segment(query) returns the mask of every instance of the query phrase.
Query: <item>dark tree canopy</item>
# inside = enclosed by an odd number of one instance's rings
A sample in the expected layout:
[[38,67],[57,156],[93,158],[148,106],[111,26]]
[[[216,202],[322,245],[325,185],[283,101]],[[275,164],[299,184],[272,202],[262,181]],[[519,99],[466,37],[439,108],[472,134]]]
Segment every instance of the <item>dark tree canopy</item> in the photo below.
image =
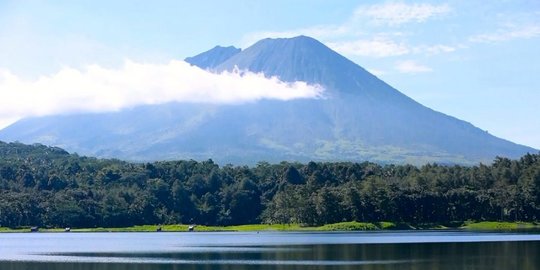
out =
[[23,226],[84,227],[106,226],[110,227],[152,224],[193,223],[211,225],[225,225],[255,223],[296,223],[315,225],[345,221],[391,221],[417,223],[439,223],[469,220],[540,221],[540,155],[528,154],[517,160],[497,157],[491,165],[480,165],[471,167],[430,164],[419,167],[407,165],[380,165],[368,162],[361,163],[341,162],[333,163],[311,162],[304,164],[283,162],[278,164],[260,163],[253,167],[227,165],[220,167],[211,160],[200,162],[192,161],[164,161],[149,163],[131,163],[118,160],[82,157],[54,147],[0,142],[0,226],[14,227]]

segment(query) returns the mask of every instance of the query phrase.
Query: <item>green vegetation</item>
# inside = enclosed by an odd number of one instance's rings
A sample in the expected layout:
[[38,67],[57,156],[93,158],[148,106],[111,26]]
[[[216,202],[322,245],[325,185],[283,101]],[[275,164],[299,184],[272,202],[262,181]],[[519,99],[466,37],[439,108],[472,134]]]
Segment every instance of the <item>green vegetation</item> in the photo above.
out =
[[222,226],[197,226],[195,229],[198,231],[296,231],[303,230],[306,229],[297,224],[275,224],[271,225],[267,224],[251,224],[249,225],[244,225]]
[[530,229],[540,229],[540,225],[535,223],[527,222],[493,222],[483,221],[485,222],[466,223],[463,227],[464,229],[479,230],[509,230]]
[[[228,165],[220,167],[211,160],[201,162],[191,161],[167,161],[148,163],[131,163],[122,161],[82,157],[54,147],[0,142],[0,227],[17,228],[35,226],[46,228],[90,228],[85,231],[155,231],[157,227],[143,224],[161,224],[164,231],[186,231],[188,226],[171,224],[198,224],[198,231],[245,230],[341,230],[414,229],[458,227],[462,224],[454,221],[467,220],[479,221],[492,220],[500,223],[466,224],[465,228],[505,228],[509,222],[518,228],[527,227],[540,219],[540,155],[527,154],[518,160],[497,157],[492,164],[468,167],[430,164],[419,167],[408,165],[383,165],[367,162],[360,163],[344,162],[331,163],[311,162],[304,164],[283,162],[278,164],[260,163],[254,167]],[[260,223],[289,225],[239,225]]]
[[325,231],[359,231],[372,230],[376,230],[381,229],[381,228],[372,223],[350,222],[343,222],[339,223],[324,225],[315,229]]
[[[388,230],[424,230],[444,229],[487,230],[495,231],[506,230],[515,230],[540,229],[540,224],[535,223],[517,222],[470,222],[460,222],[458,226],[447,226],[439,224],[426,224],[413,226],[409,224],[403,223],[398,224],[391,222],[377,222],[373,223],[352,221],[354,222],[343,222],[318,226],[302,226],[298,224],[257,224],[222,226],[210,226],[196,225],[194,231],[199,232],[244,232],[267,231],[365,231]],[[187,232],[189,225],[173,224],[175,225],[140,225],[128,227],[112,228],[73,228],[69,232],[157,232],[160,227],[162,232]],[[30,228],[12,228],[0,227],[0,233],[7,232],[30,232]],[[64,228],[40,228],[38,232],[65,232]]]

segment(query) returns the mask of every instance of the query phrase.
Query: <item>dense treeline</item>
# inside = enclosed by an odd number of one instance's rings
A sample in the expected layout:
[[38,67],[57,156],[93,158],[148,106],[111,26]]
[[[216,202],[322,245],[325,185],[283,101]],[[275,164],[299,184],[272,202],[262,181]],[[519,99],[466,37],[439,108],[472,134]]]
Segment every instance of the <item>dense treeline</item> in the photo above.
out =
[[149,224],[193,223],[211,225],[222,225],[256,223],[297,223],[313,225],[345,221],[389,221],[419,223],[440,223],[468,220],[540,221],[540,155],[527,154],[517,161],[497,157],[492,165],[479,165],[475,167],[430,165],[419,167],[407,165],[380,165],[372,163],[329,163],[311,162],[307,164],[288,163],[270,164],[263,162],[254,167],[228,165],[220,167],[211,161],[168,161],[149,163],[138,163],[82,157],[54,147],[0,142],[0,226],[109,227]]

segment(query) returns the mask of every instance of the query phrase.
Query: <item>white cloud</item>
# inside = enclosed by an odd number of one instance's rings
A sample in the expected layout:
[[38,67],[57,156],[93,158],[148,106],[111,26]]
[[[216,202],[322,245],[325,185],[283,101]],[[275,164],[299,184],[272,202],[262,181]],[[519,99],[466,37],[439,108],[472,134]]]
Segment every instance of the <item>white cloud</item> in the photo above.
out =
[[337,51],[343,54],[348,55],[364,56],[375,57],[382,57],[397,56],[404,55],[410,53],[410,49],[403,43],[397,43],[389,39],[385,38],[376,38],[369,40],[359,40],[344,42],[332,42],[328,43],[328,46]]
[[325,25],[282,31],[265,31],[250,33],[244,36],[240,42],[242,47],[246,47],[264,38],[289,38],[301,35],[306,35],[322,41],[330,47],[340,53],[349,56],[362,56],[379,58],[401,56],[413,53],[431,55],[456,51],[456,47],[441,44],[435,45],[422,45],[416,46],[408,44],[404,38],[409,34],[388,29],[382,32],[380,28],[369,26],[369,22],[382,26],[391,26],[414,22],[424,22],[433,17],[450,12],[451,8],[446,4],[437,5],[423,4],[385,3],[386,4],[363,5],[358,7],[350,17],[340,24],[330,25]]
[[354,12],[354,17],[358,19],[363,19],[365,18],[377,24],[394,26],[412,22],[420,23],[424,22],[433,17],[447,13],[451,11],[450,7],[446,4],[439,5],[425,4],[416,4],[394,3],[389,3],[361,6]]
[[456,47],[449,46],[447,45],[438,44],[436,45],[424,45],[416,47],[413,51],[416,53],[423,53],[429,55],[434,55],[444,53],[450,53],[456,51]]
[[0,129],[1,129],[10,125],[14,123],[21,118],[18,117],[9,118],[2,118],[0,115]]
[[415,47],[409,46],[404,42],[397,42],[386,37],[376,37],[369,40],[359,40],[340,42],[332,42],[326,43],[329,47],[344,55],[349,55],[380,58],[387,57],[401,56],[411,54],[415,54],[434,55],[444,53],[450,53],[456,51],[456,47],[441,44],[433,45],[423,45]]
[[378,76],[378,77],[383,75],[387,73],[386,72],[382,70],[378,69],[370,68],[366,68],[367,71],[376,76]]
[[408,61],[403,61],[397,62],[395,67],[399,72],[404,73],[421,73],[430,72],[433,70],[432,69],[428,67],[411,60],[406,60]]
[[288,100],[302,98],[322,98],[323,88],[317,85],[309,85],[303,82],[285,83],[274,77],[268,79],[261,73],[257,74],[249,72],[227,72],[216,74],[200,69],[182,61],[172,61],[167,64],[144,64],[127,61],[120,69],[109,69],[94,65],[82,70],[65,68],[53,75],[44,77],[31,81],[24,80],[5,70],[0,70],[0,123],[6,124],[22,117],[61,114],[76,112],[98,112],[119,110],[123,108],[146,104],[159,104],[173,101],[203,103],[241,103],[267,99]]
[[470,42],[485,43],[492,43],[506,41],[516,39],[523,39],[532,38],[540,36],[540,25],[527,25],[523,26],[511,26],[504,29],[501,29],[494,33],[477,35],[470,38]]

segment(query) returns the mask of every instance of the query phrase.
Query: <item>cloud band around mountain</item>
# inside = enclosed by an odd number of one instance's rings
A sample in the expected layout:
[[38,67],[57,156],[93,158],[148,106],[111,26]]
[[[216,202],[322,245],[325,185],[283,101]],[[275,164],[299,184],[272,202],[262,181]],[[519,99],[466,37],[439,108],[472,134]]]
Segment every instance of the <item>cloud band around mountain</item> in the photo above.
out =
[[117,69],[104,68],[97,65],[92,65],[81,71],[73,68],[65,68],[53,75],[41,77],[33,81],[24,80],[6,70],[0,72],[0,125],[25,117],[84,112],[99,112],[114,111],[139,105],[160,104],[170,102],[180,102],[226,104],[253,102],[264,99],[288,100],[306,98],[321,98],[324,90],[321,86],[308,84],[304,82],[285,83],[274,77],[267,78],[261,73],[235,71],[217,74],[206,71],[182,61],[171,61],[166,64],[146,64],[126,61],[123,66]]

